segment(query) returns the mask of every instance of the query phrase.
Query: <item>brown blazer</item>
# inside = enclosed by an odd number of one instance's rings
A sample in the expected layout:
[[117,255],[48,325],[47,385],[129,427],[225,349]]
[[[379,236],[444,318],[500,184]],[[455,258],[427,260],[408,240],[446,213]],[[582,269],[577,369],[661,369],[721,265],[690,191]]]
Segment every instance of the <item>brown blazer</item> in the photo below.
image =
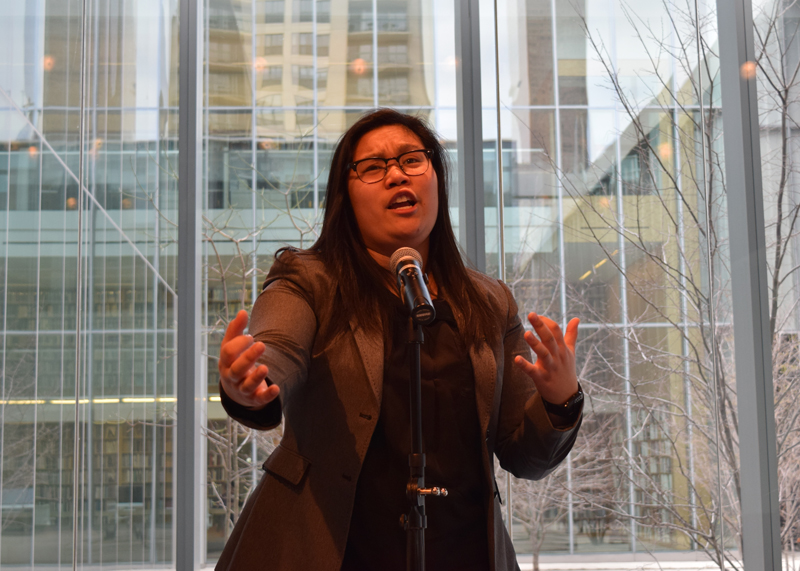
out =
[[[282,442],[264,463],[265,475],[246,504],[218,562],[216,570],[338,571],[342,562],[359,473],[379,415],[382,389],[384,348],[382,336],[369,335],[355,323],[337,334],[331,320],[335,289],[316,254],[294,250],[283,254],[272,268],[251,314],[250,333],[268,346],[262,360],[270,367],[269,379],[281,388],[280,398],[258,412],[247,410],[222,393],[222,404],[232,417],[250,428],[270,429],[285,420]],[[496,309],[506,335],[491,347],[485,342],[469,351],[474,371],[477,410],[484,439],[483,466],[486,481],[487,531],[493,571],[518,570],[514,549],[502,520],[494,479],[494,455],[504,469],[521,478],[540,479],[560,464],[573,446],[581,420],[561,431],[553,427],[531,379],[512,364],[516,354],[531,358],[516,305],[508,288],[501,282],[474,271],[470,276]],[[464,317],[453,307],[460,331],[464,328]]]

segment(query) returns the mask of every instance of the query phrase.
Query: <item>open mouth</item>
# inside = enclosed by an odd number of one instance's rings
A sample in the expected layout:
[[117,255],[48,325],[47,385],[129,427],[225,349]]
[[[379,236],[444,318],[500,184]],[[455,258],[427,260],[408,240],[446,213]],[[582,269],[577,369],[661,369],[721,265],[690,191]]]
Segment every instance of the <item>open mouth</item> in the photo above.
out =
[[412,199],[406,198],[402,199],[389,205],[389,209],[396,209],[409,208],[413,207],[416,203],[416,201]]

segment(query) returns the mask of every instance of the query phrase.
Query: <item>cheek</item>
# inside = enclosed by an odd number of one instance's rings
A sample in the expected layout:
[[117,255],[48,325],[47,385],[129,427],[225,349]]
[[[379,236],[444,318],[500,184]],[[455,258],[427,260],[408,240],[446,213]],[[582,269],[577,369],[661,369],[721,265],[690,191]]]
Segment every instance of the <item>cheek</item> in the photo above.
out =
[[378,214],[375,210],[376,205],[374,201],[369,201],[368,196],[364,193],[359,191],[359,189],[350,187],[349,192],[349,196],[352,209],[356,223],[361,234],[367,239],[373,233],[372,226]]
[[353,187],[356,186],[351,184],[348,190],[349,197],[351,206],[357,220],[359,220],[365,216],[366,205],[363,194],[358,189]]

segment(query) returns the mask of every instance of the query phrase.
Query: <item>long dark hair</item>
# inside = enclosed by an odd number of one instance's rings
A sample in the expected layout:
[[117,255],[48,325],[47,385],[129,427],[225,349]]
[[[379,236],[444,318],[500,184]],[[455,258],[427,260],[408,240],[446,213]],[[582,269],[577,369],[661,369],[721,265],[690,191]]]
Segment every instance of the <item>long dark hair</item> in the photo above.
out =
[[373,111],[360,118],[339,140],[333,156],[328,179],[324,218],[321,234],[310,250],[318,254],[325,264],[330,275],[336,278],[340,300],[336,309],[336,321],[345,326],[353,316],[363,328],[369,329],[374,326],[376,313],[382,316],[384,325],[394,295],[385,285],[394,283],[391,275],[371,258],[362,239],[349,196],[348,186],[349,174],[347,166],[353,159],[357,144],[366,133],[383,126],[402,125],[418,136],[425,148],[432,150],[431,162],[438,178],[438,209],[436,222],[431,232],[427,269],[433,275],[439,289],[439,295],[462,310],[465,318],[466,331],[460,333],[470,347],[483,338],[494,338],[498,333],[498,317],[494,316],[485,296],[481,295],[470,277],[464,262],[451,225],[448,204],[449,167],[446,152],[434,132],[423,119],[385,108]]

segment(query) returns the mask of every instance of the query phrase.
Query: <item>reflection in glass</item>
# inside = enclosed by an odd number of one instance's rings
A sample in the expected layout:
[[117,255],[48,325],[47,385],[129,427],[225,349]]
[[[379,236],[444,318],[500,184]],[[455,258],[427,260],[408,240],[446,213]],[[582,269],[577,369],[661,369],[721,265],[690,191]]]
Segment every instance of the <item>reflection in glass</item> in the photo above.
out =
[[[177,34],[176,6],[155,3],[152,10],[119,12],[115,4],[99,6],[89,19],[89,79],[85,190],[83,202],[77,185],[79,103],[80,3],[68,2],[56,10],[25,1],[0,19],[3,36],[21,41],[0,64],[4,109],[0,114],[0,204],[3,328],[0,360],[0,567],[65,566],[71,562],[73,525],[78,527],[79,565],[144,563],[155,566],[172,561],[172,408],[174,404],[174,239],[176,146],[170,107],[177,103],[177,59],[172,40]],[[83,374],[77,427],[75,420],[75,333],[78,314],[83,325]],[[77,214],[84,205],[83,279],[79,287],[76,270]],[[79,468],[78,497],[73,494],[73,468]],[[73,457],[74,438],[80,437],[79,457]],[[73,522],[72,509],[77,502],[80,518]],[[84,302],[78,313],[77,286]]]
[[[484,120],[486,185],[487,265],[496,269],[500,248],[495,225],[497,218],[497,149],[502,149],[505,276],[522,308],[554,315],[564,326],[567,318],[581,318],[578,352],[579,377],[588,396],[584,427],[567,465],[540,483],[512,482],[512,536],[519,551],[577,553],[688,549],[730,543],[710,521],[723,501],[726,528],[735,525],[736,501],[733,488],[713,480],[718,465],[726,478],[736,478],[735,446],[720,440],[707,428],[716,424],[712,350],[728,356],[720,371],[722,386],[729,387],[734,359],[729,344],[730,322],[724,197],[718,112],[706,109],[708,138],[701,137],[699,111],[678,107],[695,102],[698,83],[702,78],[706,104],[718,104],[718,69],[713,55],[697,72],[693,21],[672,5],[633,7],[615,0],[499,4],[500,75],[484,81],[484,94],[500,85],[502,142],[491,141],[493,120]],[[717,38],[712,6],[701,5],[701,33],[710,50]],[[719,324],[713,341],[709,329],[709,283],[712,278],[716,292],[712,307]],[[493,42],[481,42],[485,61],[495,56]],[[706,201],[711,201],[711,230],[707,235]],[[720,405],[721,415],[731,415],[729,402]],[[713,265],[708,267],[709,244]]]

